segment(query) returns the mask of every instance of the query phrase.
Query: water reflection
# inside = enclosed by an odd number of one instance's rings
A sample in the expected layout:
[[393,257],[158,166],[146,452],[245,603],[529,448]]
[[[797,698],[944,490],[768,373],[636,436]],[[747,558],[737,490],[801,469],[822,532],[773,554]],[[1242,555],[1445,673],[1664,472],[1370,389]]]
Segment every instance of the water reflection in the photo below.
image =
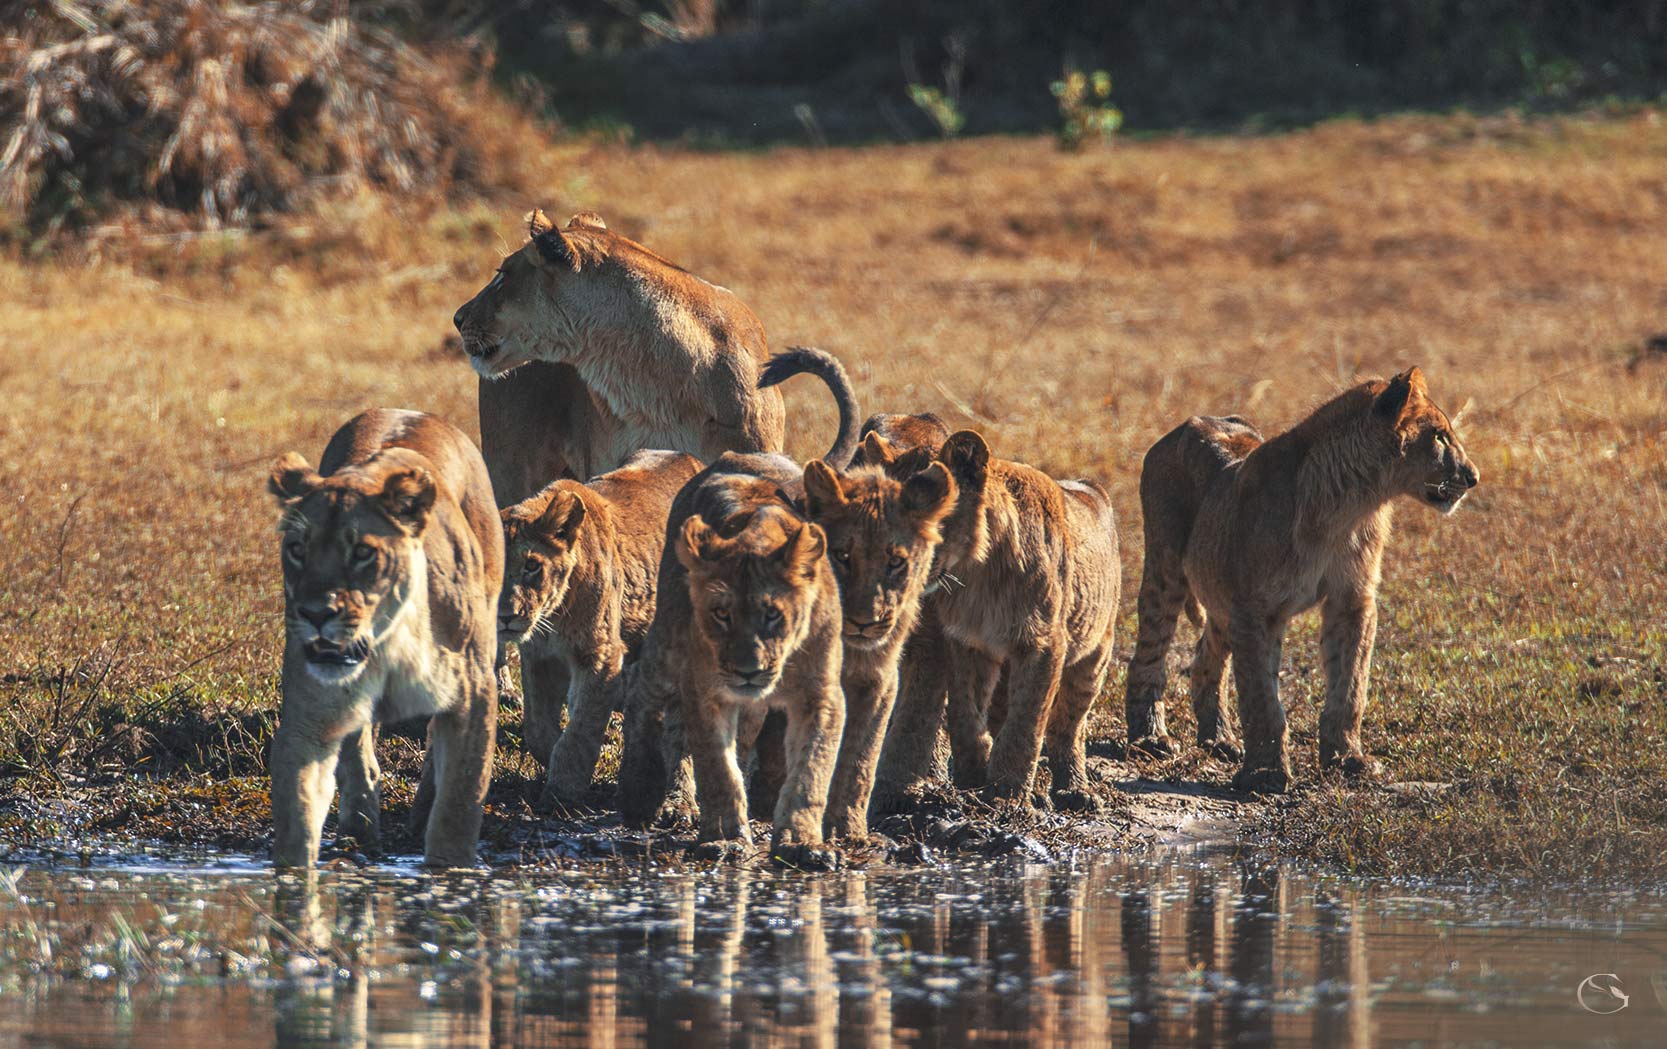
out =
[[[1667,954],[1660,896],[1512,900],[1340,880],[1264,863],[1176,855],[1158,860],[1103,859],[1056,867],[1005,865],[804,876],[773,872],[587,867],[556,872],[430,877],[399,871],[276,881],[267,875],[31,871],[0,905],[0,1044],[374,1046],[938,1046],[978,1040],[1068,1045],[1184,1046],[1302,1044],[1356,1047],[1407,1043],[1656,1044],[1667,1020],[1648,991]],[[1591,971],[1620,972],[1637,993],[1631,1011],[1600,1019],[1573,1008],[1573,988]]]

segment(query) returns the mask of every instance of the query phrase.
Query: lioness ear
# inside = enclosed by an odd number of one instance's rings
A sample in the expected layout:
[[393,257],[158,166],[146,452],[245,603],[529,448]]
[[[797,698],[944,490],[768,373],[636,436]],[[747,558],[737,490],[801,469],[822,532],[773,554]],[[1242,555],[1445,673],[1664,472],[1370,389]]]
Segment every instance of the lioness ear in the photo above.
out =
[[425,468],[414,466],[391,473],[386,477],[379,498],[383,512],[410,535],[419,536],[426,525],[437,497],[437,486],[431,473]]
[[988,446],[981,434],[975,431],[964,430],[951,435],[940,450],[938,460],[946,466],[961,487],[975,491],[981,491],[986,480],[990,455]]
[[606,231],[607,227],[601,216],[594,211],[586,210],[575,213],[568,221],[567,228],[571,229],[585,227]]
[[586,506],[582,499],[571,492],[557,489],[539,520],[540,531],[549,538],[565,543],[571,544],[586,516]]
[[861,448],[862,462],[866,465],[887,466],[898,458],[893,444],[876,431],[870,431],[864,438]]
[[826,551],[826,534],[818,524],[806,522],[783,545],[778,557],[788,572],[798,574],[808,579],[815,577],[820,563]]
[[689,572],[699,571],[711,557],[717,536],[699,514],[690,516],[684,523],[675,544],[675,551],[679,560]]
[[273,465],[268,481],[268,490],[281,503],[287,503],[302,497],[315,487],[320,478],[300,454],[292,451],[280,457]]
[[1415,366],[1391,379],[1385,389],[1375,399],[1373,409],[1376,414],[1392,423],[1398,422],[1405,416],[1412,405],[1427,395],[1427,388],[1421,370]]
[[578,268],[577,257],[574,253],[572,245],[550,219],[539,209],[535,208],[528,216],[528,231],[539,257],[546,264]]
[[555,229],[555,225],[542,210],[536,206],[526,217],[528,228],[529,237],[536,238]]
[[813,460],[805,464],[803,474],[806,512],[813,517],[820,517],[846,502],[839,479],[830,466],[821,460]]
[[903,486],[902,501],[905,510],[924,525],[935,526],[953,509],[959,489],[944,463],[932,462],[923,470],[910,476]]

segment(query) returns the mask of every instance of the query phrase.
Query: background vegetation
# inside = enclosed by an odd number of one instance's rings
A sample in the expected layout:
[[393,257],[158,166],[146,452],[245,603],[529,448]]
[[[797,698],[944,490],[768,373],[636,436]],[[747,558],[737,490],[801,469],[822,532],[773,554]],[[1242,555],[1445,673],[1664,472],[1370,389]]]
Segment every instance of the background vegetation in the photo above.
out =
[[[341,420],[369,404],[421,407],[472,428],[475,382],[450,337],[449,316],[521,240],[524,211],[598,209],[613,226],[743,295],[778,344],[822,344],[848,361],[867,410],[932,410],[988,433],[997,452],[1111,486],[1125,532],[1126,656],[1141,543],[1135,481],[1148,444],[1190,413],[1240,411],[1277,430],[1354,377],[1422,364],[1481,467],[1485,483],[1451,521],[1405,506],[1390,557],[1367,742],[1402,780],[1438,783],[1428,790],[1350,792],[1312,779],[1320,678],[1311,623],[1290,644],[1284,682],[1307,788],[1269,827],[1292,849],[1362,869],[1606,877],[1658,866],[1667,854],[1667,470],[1663,456],[1667,378],[1667,126],[1647,104],[1539,118],[1518,113],[1334,120],[1282,135],[1148,136],[1078,152],[1059,150],[1060,25],[1091,25],[1088,5],[1015,3],[991,26],[1014,46],[966,45],[962,138],[911,144],[721,152],[626,144],[600,133],[557,134],[529,108],[578,124],[603,110],[558,87],[505,98],[544,35],[511,32],[534,7],[362,6],[371,28],[320,5],[270,4],[236,11],[196,0],[64,2],[0,12],[0,166],[13,190],[9,247],[0,260],[0,829],[65,829],[52,798],[84,789],[133,791],[109,815],[113,826],[157,810],[197,822],[265,820],[259,789],[276,696],[280,606],[265,469],[285,449],[314,456]],[[1321,101],[1296,73],[1326,56],[1291,41],[1354,39],[1341,4],[1274,5],[1264,21],[1225,1],[1149,32],[1142,5],[1107,5],[1102,42],[1128,31],[1152,52],[1131,68],[1109,49],[1081,56],[1080,69],[1112,71],[1112,101],[1136,128],[1170,120],[1148,92],[1197,90],[1197,119],[1240,119],[1263,89]],[[622,21],[617,4],[565,25],[575,55],[628,65],[766,38],[877,8],[807,4],[646,8]],[[1406,85],[1386,69],[1517,97],[1531,84],[1472,45],[1469,74],[1458,58],[1496,6],[1388,4],[1364,34],[1379,85]],[[1516,17],[1521,39],[1600,72],[1585,49],[1610,38],[1614,69],[1562,99],[1656,75],[1659,4],[1532,5]],[[834,426],[824,395],[790,388],[793,452],[813,455]],[[922,47],[911,79],[891,51],[872,59],[896,112],[910,111],[906,82],[942,81]],[[329,84],[307,133],[286,132],[289,102],[309,76]],[[1042,115],[1010,125],[992,103],[1008,68]],[[451,44],[459,27],[518,42],[493,74],[489,51]],[[1224,781],[1229,770],[1188,757],[1146,772]],[[1097,717],[1100,740],[1120,735],[1121,668]],[[886,25],[939,27],[937,8],[899,4]],[[1187,31],[1224,43],[1211,57],[1156,42]],[[697,27],[645,43],[649,18]],[[1230,57],[1263,46],[1262,81]],[[813,108],[823,141],[845,137],[826,110]],[[785,97],[748,81],[747,106]],[[825,35],[828,62],[861,51]],[[49,146],[19,161],[32,126]],[[838,87],[837,68],[794,73]],[[1034,135],[968,138],[997,126]],[[226,810],[224,785],[248,786]]]

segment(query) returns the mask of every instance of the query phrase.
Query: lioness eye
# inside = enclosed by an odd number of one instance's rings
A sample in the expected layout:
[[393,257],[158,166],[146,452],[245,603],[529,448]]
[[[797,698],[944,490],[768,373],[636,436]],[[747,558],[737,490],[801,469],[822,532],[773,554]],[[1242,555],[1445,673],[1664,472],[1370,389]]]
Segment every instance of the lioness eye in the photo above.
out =
[[730,616],[727,609],[719,607],[715,607],[711,609],[711,614],[714,620],[721,624],[727,624],[730,620]]
[[890,571],[895,572],[901,571],[907,564],[907,560],[904,556],[893,554],[888,563],[888,567]]
[[778,608],[771,607],[764,610],[764,621],[767,626],[773,627],[779,625],[782,620],[782,614]]
[[842,566],[848,565],[850,561],[850,553],[846,550],[835,550],[832,555],[835,561]]
[[302,561],[304,556],[305,548],[304,544],[299,541],[291,541],[285,544],[284,550],[285,554],[292,560],[296,562]]
[[538,577],[539,569],[537,564],[530,561],[524,565],[522,576],[526,581],[534,581]]

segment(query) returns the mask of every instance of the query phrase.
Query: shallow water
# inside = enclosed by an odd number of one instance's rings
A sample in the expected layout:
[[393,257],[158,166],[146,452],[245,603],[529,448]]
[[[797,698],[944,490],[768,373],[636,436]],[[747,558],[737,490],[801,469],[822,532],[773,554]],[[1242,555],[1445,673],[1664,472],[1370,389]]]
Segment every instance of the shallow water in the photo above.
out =
[[[1667,1039],[1667,893],[1512,896],[1317,875],[1297,868],[1184,851],[1151,858],[1095,857],[1053,867],[1004,862],[817,876],[736,869],[650,869],[591,864],[567,870],[426,877],[409,864],[322,874],[315,892],[236,857],[172,863],[95,862],[89,867],[29,867],[0,890],[0,1046],[306,1046],[927,1045],[981,1043],[1097,1045],[1658,1045]],[[1583,1011],[1575,992],[1586,976],[1612,972],[1631,1003],[1611,1016]],[[1593,986],[1586,1001],[1605,1009],[1620,1001]]]

